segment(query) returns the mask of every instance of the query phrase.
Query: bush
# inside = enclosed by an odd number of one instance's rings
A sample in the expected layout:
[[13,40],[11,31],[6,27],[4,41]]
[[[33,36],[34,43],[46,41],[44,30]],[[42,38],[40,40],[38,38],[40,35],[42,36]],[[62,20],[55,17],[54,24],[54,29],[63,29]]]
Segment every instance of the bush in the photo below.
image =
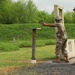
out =
[[[40,24],[36,24],[32,23],[34,24],[13,24],[9,25],[11,24],[8,25],[4,24],[6,25],[1,24],[3,25],[0,24],[0,41],[9,41],[13,40],[13,36],[17,42],[18,39],[19,41],[21,40],[25,40],[25,41],[33,39],[32,38],[32,28],[41,28],[41,30],[37,30],[36,33],[36,39],[40,40],[40,39],[44,40],[44,39],[48,40],[46,39],[55,39],[56,38],[55,35],[55,28],[47,27],[45,27]],[[75,24],[65,24],[66,29],[68,34],[68,38],[72,38],[70,39],[75,38]]]
[[[20,47],[18,48],[30,47],[32,47],[32,41],[24,41],[26,42],[22,41],[21,41],[18,46]],[[36,45],[38,47],[45,46],[45,42],[42,41],[44,40],[39,41],[41,40],[36,40],[35,46]]]
[[36,40],[36,46],[39,47],[45,46],[45,41],[43,40]]
[[[35,42],[36,47],[41,47],[47,45],[55,45],[55,41],[56,43],[55,39],[51,39],[49,40],[36,40],[36,44]],[[20,49],[21,48],[28,47],[32,47],[32,41],[20,41],[18,45]]]
[[19,50],[19,47],[16,45],[12,43],[8,43],[0,42],[0,51],[5,52],[10,51],[14,51]]
[[[21,41],[11,42],[13,41],[7,42],[0,42],[0,51],[4,52],[11,51],[15,51],[20,49],[18,48],[31,47],[32,47],[32,41],[30,40],[28,41]],[[36,44],[35,42],[36,47],[41,47],[47,45],[54,45],[55,43],[55,39],[52,39],[48,40],[36,40]]]
[[32,45],[31,41],[24,41],[26,42],[22,41],[21,41],[18,46],[19,46],[19,48],[29,47],[33,46]]
[[51,40],[47,40],[45,44],[46,45],[55,45],[56,41],[53,39],[49,39]]

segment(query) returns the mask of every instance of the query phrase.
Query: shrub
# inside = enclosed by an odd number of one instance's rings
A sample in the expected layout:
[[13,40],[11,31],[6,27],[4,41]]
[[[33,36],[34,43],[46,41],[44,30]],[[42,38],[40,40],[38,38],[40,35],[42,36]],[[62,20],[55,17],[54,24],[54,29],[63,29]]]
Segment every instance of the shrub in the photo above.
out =
[[[36,33],[36,39],[40,40],[40,39],[44,40],[44,39],[48,40],[46,39],[55,39],[55,28],[47,27],[45,27],[40,24],[13,24],[9,25],[11,24],[8,25],[4,24],[6,25],[1,24],[3,25],[0,24],[0,41],[12,41],[13,40],[13,36],[17,42],[18,39],[19,41],[22,40],[27,40],[25,41],[33,39],[32,38],[32,28],[41,28],[41,30],[37,30]],[[73,39],[71,38],[75,38],[75,24],[65,24],[66,30],[67,30],[68,38]]]
[[55,45],[56,41],[53,39],[49,39],[51,40],[47,40],[45,44],[46,45]]
[[43,40],[36,40],[36,46],[39,47],[45,46],[45,41]]
[[[23,41],[19,42],[19,46],[18,44],[19,48],[29,47],[32,47],[32,41]],[[35,46],[36,45],[38,47],[45,46],[45,41],[43,40],[36,40]]]
[[19,44],[19,48],[29,47],[33,46],[32,45],[31,41],[21,41]]
[[12,43],[8,43],[0,42],[0,51],[5,52],[10,51],[14,51],[19,49],[20,48],[16,45]]

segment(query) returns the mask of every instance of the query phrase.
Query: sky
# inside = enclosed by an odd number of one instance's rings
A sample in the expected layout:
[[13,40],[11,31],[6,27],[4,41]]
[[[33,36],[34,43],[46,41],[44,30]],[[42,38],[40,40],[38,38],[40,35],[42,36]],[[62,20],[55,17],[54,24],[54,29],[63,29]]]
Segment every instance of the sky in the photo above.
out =
[[44,10],[49,13],[51,13],[54,9],[54,5],[56,5],[56,4],[60,6],[64,7],[64,12],[68,11],[73,12],[73,8],[75,7],[75,0],[33,0],[33,1],[39,10]]
[[[73,8],[75,7],[75,0],[33,0],[34,4],[37,6],[38,10],[40,10],[44,11],[44,10],[49,13],[53,13],[52,12],[54,9],[54,5],[56,4],[60,6],[64,7],[64,12],[68,11],[73,12]],[[15,1],[16,1],[17,0],[15,0]]]

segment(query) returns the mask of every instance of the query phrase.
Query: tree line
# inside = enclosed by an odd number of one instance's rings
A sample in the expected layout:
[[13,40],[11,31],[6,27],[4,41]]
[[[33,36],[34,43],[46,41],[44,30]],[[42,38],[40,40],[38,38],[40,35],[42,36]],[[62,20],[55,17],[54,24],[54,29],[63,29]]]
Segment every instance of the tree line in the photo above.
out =
[[[37,6],[33,3],[33,0],[26,0],[28,1],[24,0],[19,0],[16,2],[12,0],[0,0],[0,24],[7,24],[22,23],[39,23],[43,22],[52,23],[54,22],[54,15],[53,10],[51,14],[47,13],[49,12],[43,11],[38,10]],[[66,11],[68,12],[64,13],[64,19],[65,23],[75,23],[75,13],[73,12]]]

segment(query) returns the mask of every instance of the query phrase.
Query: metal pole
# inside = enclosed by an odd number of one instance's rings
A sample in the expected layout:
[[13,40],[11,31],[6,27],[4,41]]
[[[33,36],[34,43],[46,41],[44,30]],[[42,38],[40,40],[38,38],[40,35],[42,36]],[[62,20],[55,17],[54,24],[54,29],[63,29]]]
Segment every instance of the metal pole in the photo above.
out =
[[40,30],[42,28],[33,28],[32,31],[32,52],[31,63],[36,63],[36,57],[35,59],[36,53],[36,49],[35,51],[36,45],[36,30]]
[[30,59],[32,59],[31,63],[36,63],[35,52],[36,54],[35,50],[36,38],[36,29],[32,29],[32,58]]

